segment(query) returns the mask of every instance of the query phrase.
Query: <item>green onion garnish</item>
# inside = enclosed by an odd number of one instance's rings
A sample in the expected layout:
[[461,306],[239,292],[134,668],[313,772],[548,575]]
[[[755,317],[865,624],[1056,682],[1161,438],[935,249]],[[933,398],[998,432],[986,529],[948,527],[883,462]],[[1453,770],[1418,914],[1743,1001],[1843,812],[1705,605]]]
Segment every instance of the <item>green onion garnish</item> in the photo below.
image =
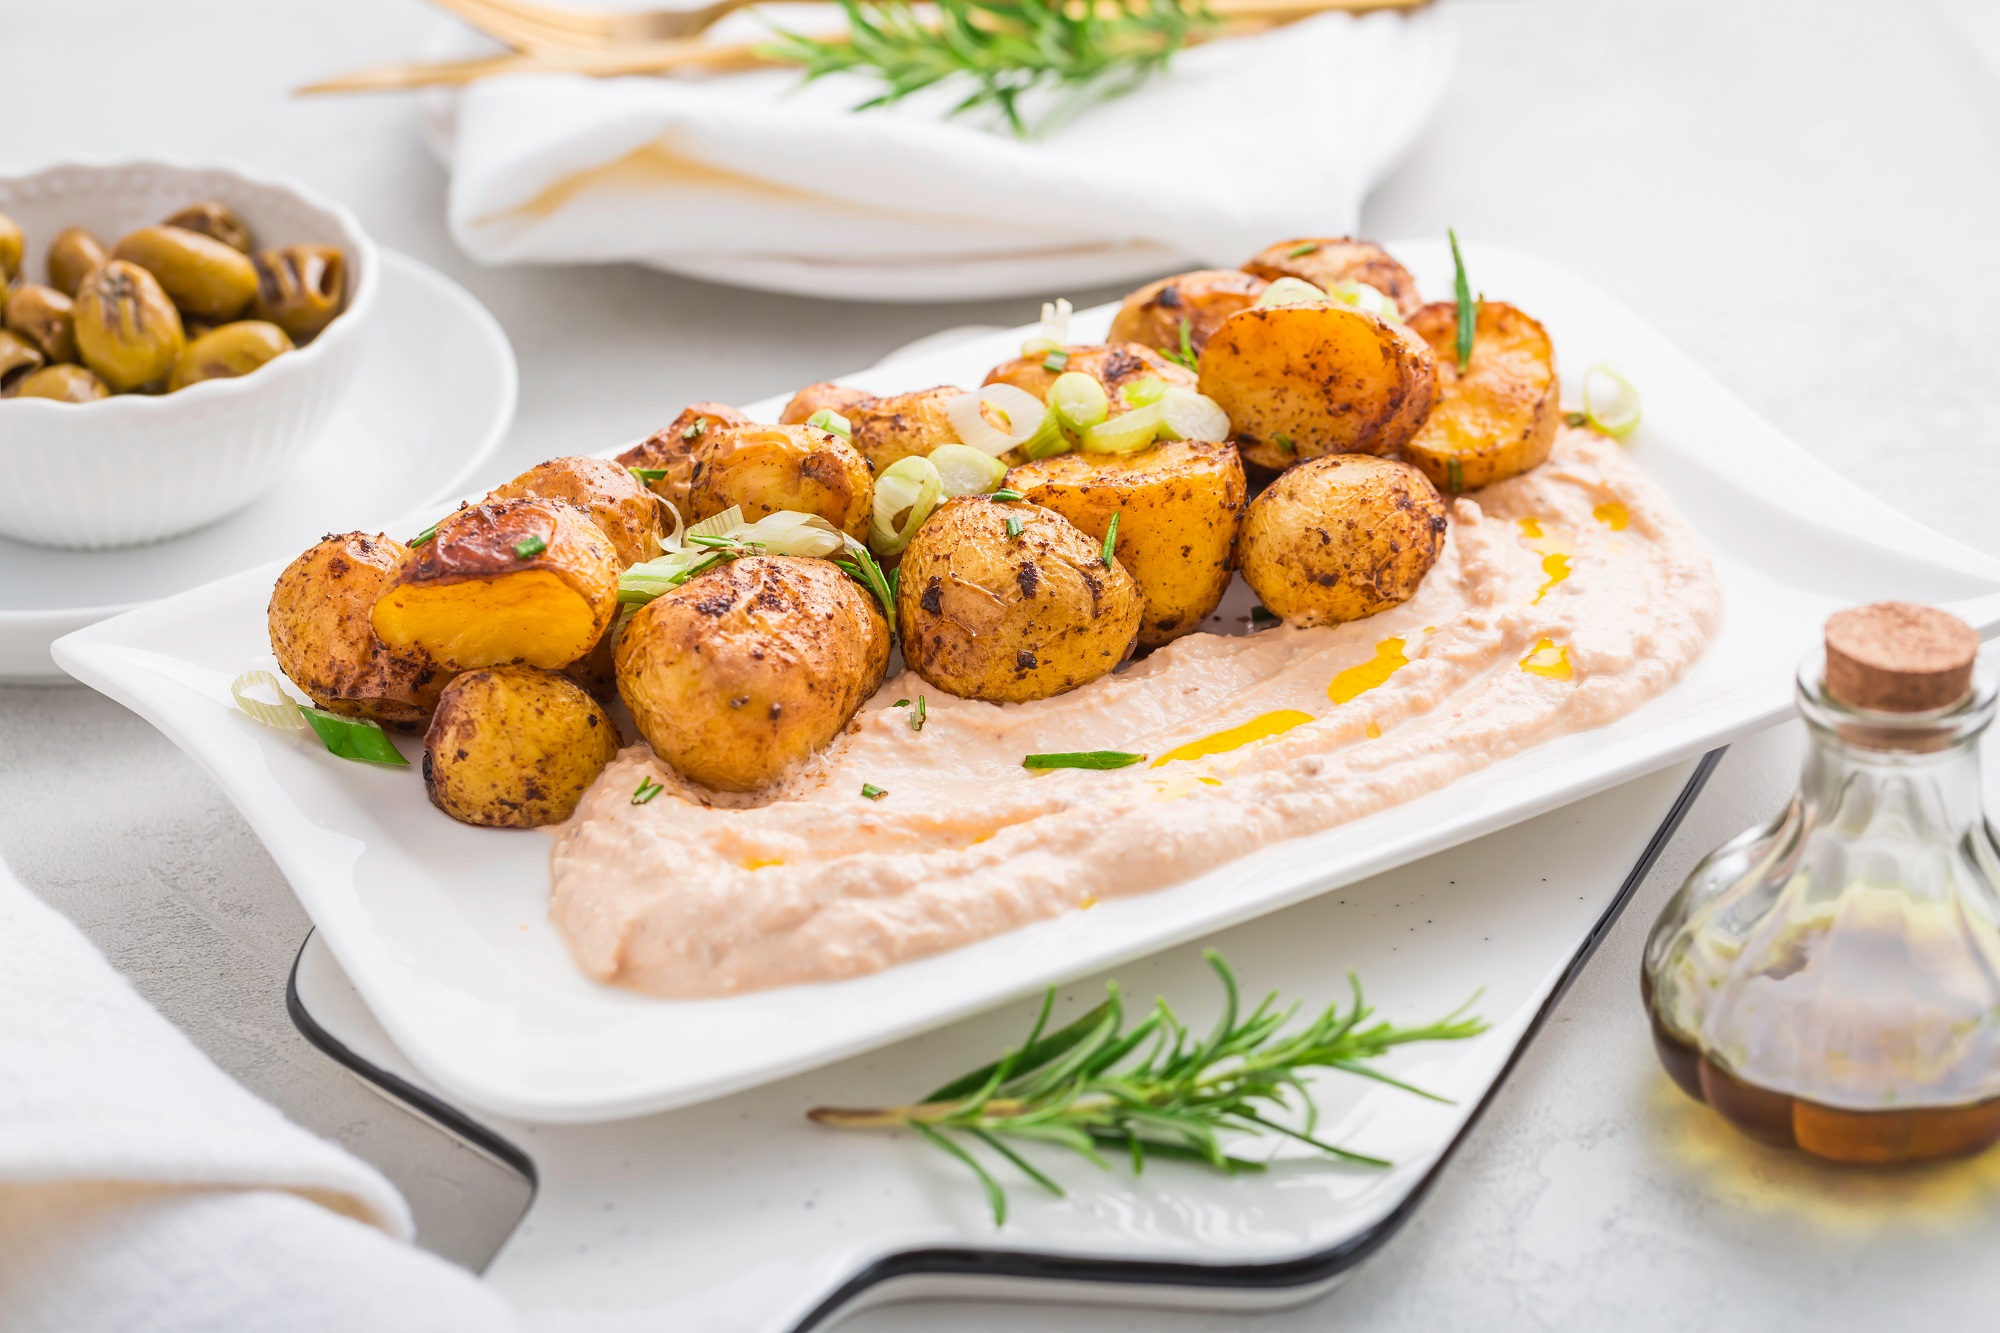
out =
[[1319,243],[1311,241],[1307,241],[1292,247],[1287,251],[1287,257],[1296,258],[1316,252],[1319,248]]
[[1024,530],[1021,521],[1015,518],[1010,517],[1005,520],[1005,529],[1008,537],[1011,541],[1020,538]]
[[1473,298],[1455,230],[1447,228],[1455,267],[1454,285],[1457,307],[1457,335],[1456,356],[1458,369],[1462,373],[1467,369],[1472,353],[1477,310],[1477,304]]
[[1115,512],[1109,524],[1102,549],[1102,565],[1108,569],[1112,567],[1116,545],[1119,524],[1122,511]]
[[861,788],[861,795],[865,798],[871,800],[880,800],[888,794],[886,790],[872,784],[864,783]]
[[892,707],[901,708],[910,706],[911,700],[907,698],[896,700]]
[[846,556],[831,561],[876,596],[889,620],[892,637],[896,627],[896,601],[899,570],[886,574],[866,546],[850,537],[846,539]]
[[407,544],[409,548],[414,549],[422,546],[434,539],[438,530],[438,524],[432,524],[415,537]]
[[1189,370],[1198,370],[1198,360],[1191,343],[1191,322],[1184,316],[1179,322],[1178,338],[1179,342],[1179,352],[1168,351],[1162,353],[1165,357]]
[[1030,754],[1023,758],[1022,767],[1030,769],[1051,769],[1068,768],[1098,770],[1111,770],[1130,766],[1144,761],[1148,755],[1106,750],[1099,751],[1046,753]]
[[691,441],[699,439],[705,431],[709,423],[705,417],[699,417],[681,432],[681,439]]
[[1292,455],[1296,453],[1296,447],[1293,441],[1287,434],[1281,432],[1273,434],[1273,440],[1283,454]]
[[1019,501],[1025,498],[1023,494],[1010,488],[1002,488],[991,493],[988,498],[996,502],[1010,502]]
[[1566,412],[1564,419],[1565,425],[1572,428],[1581,428],[1587,424],[1588,418],[1584,412],[1578,411]]
[[926,696],[920,694],[917,698],[914,710],[909,718],[912,731],[921,732],[927,719]]
[[546,541],[537,534],[524,539],[514,545],[513,550],[518,560],[527,560],[543,553],[548,549]]
[[299,712],[330,753],[342,758],[394,767],[407,767],[408,763],[377,724],[369,720],[345,717],[301,704]]
[[1066,369],[1069,356],[1067,352],[1060,349],[1049,352],[1042,364],[1043,368],[1048,371],[1060,373]]
[[845,416],[830,409],[823,409],[812,414],[805,423],[809,426],[850,440],[852,436],[851,424]]
[[644,777],[630,799],[630,804],[637,806],[646,804],[664,790],[664,786],[648,777]]
[[1455,456],[1447,459],[1447,490],[1454,494],[1461,493],[1464,489],[1464,484],[1461,460]]
[[659,469],[635,467],[628,467],[628,471],[643,485],[649,485],[663,478],[666,474],[666,469]]

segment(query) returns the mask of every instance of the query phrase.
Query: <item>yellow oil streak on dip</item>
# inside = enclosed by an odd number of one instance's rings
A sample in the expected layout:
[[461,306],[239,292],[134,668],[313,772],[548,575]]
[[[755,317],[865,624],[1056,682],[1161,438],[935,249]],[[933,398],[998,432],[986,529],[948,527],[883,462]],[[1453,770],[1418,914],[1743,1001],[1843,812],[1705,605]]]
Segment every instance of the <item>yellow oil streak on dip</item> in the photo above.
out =
[[1593,517],[1604,524],[1612,531],[1623,531],[1629,526],[1630,512],[1622,502],[1611,501],[1597,506],[1593,510]]
[[1156,768],[1174,761],[1200,759],[1227,752],[1285,732],[1314,719],[1312,715],[1298,710],[1278,710],[1261,715],[1236,727],[1204,737],[1177,748],[1154,760],[1151,766]]
[[1522,533],[1528,539],[1540,539],[1544,534],[1538,520],[1534,518],[1524,518],[1517,521]]
[[785,863],[782,858],[765,859],[752,857],[747,859],[742,863],[745,870],[753,871],[768,867],[781,866]]
[[1377,721],[1371,719],[1366,729],[1365,735],[1370,739],[1379,739],[1382,734],[1380,727]]
[[1550,639],[1545,637],[1540,640],[1529,654],[1520,661],[1520,669],[1528,673],[1556,680],[1570,680],[1574,672],[1568,660],[1566,647],[1559,647]]
[[1363,693],[1384,683],[1409,661],[1405,654],[1405,641],[1401,638],[1390,638],[1379,642],[1374,659],[1346,669],[1337,674],[1328,688],[1329,697],[1337,704],[1346,704]]
[[1566,579],[1571,572],[1567,555],[1556,553],[1545,557],[1542,563],[1543,572],[1547,575],[1547,580],[1538,591],[1531,604],[1538,604],[1549,590]]

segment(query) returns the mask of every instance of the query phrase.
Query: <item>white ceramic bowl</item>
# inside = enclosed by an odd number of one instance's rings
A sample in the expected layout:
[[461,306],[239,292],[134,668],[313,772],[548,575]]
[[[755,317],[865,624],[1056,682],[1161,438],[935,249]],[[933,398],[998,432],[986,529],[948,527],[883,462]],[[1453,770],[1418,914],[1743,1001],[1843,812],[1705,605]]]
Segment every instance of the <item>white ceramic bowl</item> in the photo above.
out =
[[35,399],[0,399],[0,535],[39,545],[79,550],[131,546],[183,534],[245,508],[281,478],[327,421],[359,368],[361,345],[381,277],[375,245],[349,211],[301,187],[230,168],[148,160],[107,164],[73,163],[0,178],[0,206],[26,233],[25,275],[44,282],[46,246],[63,226],[84,225],[110,246],[131,229],[156,223],[179,208],[202,199],[219,199],[241,214],[261,247],[311,242],[341,247],[348,267],[347,307],[311,343],[241,378],[207,381],[168,396],[119,395],[83,405]]

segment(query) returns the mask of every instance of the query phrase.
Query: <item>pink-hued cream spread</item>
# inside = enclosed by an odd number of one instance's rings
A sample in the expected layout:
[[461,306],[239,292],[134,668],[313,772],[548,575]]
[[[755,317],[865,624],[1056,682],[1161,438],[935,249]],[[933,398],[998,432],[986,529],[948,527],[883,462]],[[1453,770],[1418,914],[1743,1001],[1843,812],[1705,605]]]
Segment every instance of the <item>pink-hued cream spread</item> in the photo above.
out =
[[[1687,525],[1610,440],[1568,429],[1543,467],[1455,502],[1444,552],[1412,600],[1364,621],[1328,628],[1273,627],[1246,636],[1189,635],[1118,673],[1051,700],[1005,706],[945,696],[908,671],[887,683],[832,746],[779,788],[755,801],[719,798],[681,782],[640,743],[620,753],[557,837],[551,913],[577,962],[592,978],[666,996],[708,996],[854,976],[953,948],[1110,897],[1171,886],[1277,840],[1303,836],[1413,798],[1537,743],[1612,722],[1672,686],[1701,655],[1722,618],[1721,588]],[[1097,749],[1147,753],[1149,762],[1115,771],[1022,769],[1026,753]],[[894,701],[922,694],[928,710],[921,733]],[[667,788],[641,807],[629,798],[644,776]],[[863,783],[889,794],[866,800]]]

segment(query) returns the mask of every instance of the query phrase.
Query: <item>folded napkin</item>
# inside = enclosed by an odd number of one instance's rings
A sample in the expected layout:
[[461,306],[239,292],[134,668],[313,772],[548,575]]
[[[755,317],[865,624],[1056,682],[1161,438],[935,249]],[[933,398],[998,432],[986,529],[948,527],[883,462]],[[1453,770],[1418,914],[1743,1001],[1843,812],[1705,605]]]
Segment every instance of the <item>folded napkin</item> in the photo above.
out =
[[[1442,92],[1453,45],[1440,7],[1411,13],[1327,14],[1254,36],[1217,41],[1180,52],[1169,71],[1126,96],[1096,104],[1035,140],[941,115],[965,90],[936,89],[886,109],[850,111],[880,86],[859,75],[835,75],[806,86],[788,69],[701,77],[603,79],[554,74],[508,76],[472,84],[456,104],[449,211],[454,236],[472,257],[491,264],[628,260],[744,285],[862,298],[939,299],[1034,293],[1126,280],[1181,264],[1235,265],[1279,238],[1351,232],[1363,198],[1411,142]],[[744,38],[746,15],[717,37]]]
[[237,1085],[139,997],[71,925],[32,896],[0,864],[0,1327],[15,1333],[164,1333],[168,1330],[274,1333],[310,1330],[499,1330],[516,1327],[504,1305],[469,1274],[407,1245],[412,1223],[403,1199],[376,1170],[303,1130]]

